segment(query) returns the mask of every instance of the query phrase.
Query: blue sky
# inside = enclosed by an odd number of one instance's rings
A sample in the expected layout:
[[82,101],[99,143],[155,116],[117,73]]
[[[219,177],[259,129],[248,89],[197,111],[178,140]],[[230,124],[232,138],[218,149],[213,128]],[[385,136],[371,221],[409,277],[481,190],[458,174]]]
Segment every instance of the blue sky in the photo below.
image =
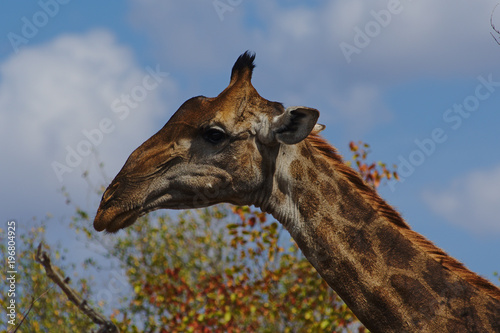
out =
[[[72,212],[59,192],[64,185],[79,206],[94,213],[99,201],[80,174],[89,169],[92,185],[104,180],[96,165],[103,161],[107,177],[112,178],[132,151],[161,127],[184,100],[197,95],[215,96],[227,85],[231,68],[238,55],[249,49],[257,53],[253,84],[263,97],[290,105],[303,105],[320,109],[320,122],[327,126],[323,135],[345,155],[349,140],[364,140],[372,146],[372,158],[399,165],[404,181],[381,188],[383,197],[398,209],[413,227],[472,269],[489,278],[500,269],[500,176],[500,155],[497,147],[500,137],[500,69],[498,59],[500,49],[491,36],[490,15],[497,1],[336,1],[312,1],[305,5],[298,1],[231,1],[193,0],[173,2],[155,0],[105,1],[40,0],[28,3],[11,1],[2,3],[0,13],[0,133],[2,143],[0,220],[15,219],[27,229],[35,216],[41,219],[49,213],[54,216],[51,239],[55,241],[69,238],[65,225]],[[54,162],[65,164],[69,151],[86,151],[86,135],[97,128],[106,129],[91,148],[96,152],[73,160],[72,172],[55,175]],[[156,84],[145,89],[144,78],[156,71]],[[123,99],[126,94],[137,96],[129,105]],[[494,17],[500,26],[499,10]]]

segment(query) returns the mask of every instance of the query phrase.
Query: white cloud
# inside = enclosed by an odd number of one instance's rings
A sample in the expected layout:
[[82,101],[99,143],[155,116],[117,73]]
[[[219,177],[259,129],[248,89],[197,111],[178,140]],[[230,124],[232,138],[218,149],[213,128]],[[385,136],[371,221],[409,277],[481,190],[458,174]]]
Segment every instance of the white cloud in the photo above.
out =
[[[474,75],[485,70],[489,70],[494,61],[496,45],[490,35],[490,16],[496,1],[469,2],[420,0],[421,1],[355,1],[350,2],[330,1],[323,17],[327,20],[345,13],[347,19],[330,20],[326,25],[337,46],[343,41],[355,46],[356,27],[365,33],[376,24],[381,30],[369,39],[369,45],[360,48],[361,53],[352,55],[353,66],[366,75],[380,75],[379,80],[405,79],[412,76],[425,76],[440,77],[452,73],[456,75]],[[400,3],[398,7],[389,6],[390,3]]]
[[299,8],[293,8],[286,11],[281,15],[276,18],[276,23],[280,28],[283,32],[287,33],[290,37],[297,41],[303,41],[308,38],[314,38],[314,36],[318,34],[318,27],[315,23],[316,15],[311,9]]
[[[398,1],[378,0],[368,2],[359,0],[347,1],[334,0],[312,4],[291,5],[288,1],[273,2],[262,0],[240,2],[224,13],[221,21],[211,1],[192,0],[183,2],[145,1],[134,0],[132,4],[131,18],[135,25],[154,39],[159,52],[168,65],[178,67],[192,79],[215,73],[226,73],[237,55],[247,49],[257,51],[257,70],[264,69],[255,79],[257,89],[270,98],[288,104],[301,104],[317,107],[332,118],[344,118],[349,126],[367,132],[375,124],[368,120],[360,127],[358,114],[369,115],[369,119],[388,119],[391,110],[383,103],[386,90],[412,79],[423,77],[448,77],[450,73],[456,77],[473,77],[496,68],[498,47],[490,35],[489,17],[496,1],[491,0],[479,2],[445,0],[437,2],[432,0],[399,1],[398,14],[391,14],[390,22],[357,54],[353,54],[351,63],[347,63],[339,45],[343,42],[353,44],[356,26],[363,30],[368,22],[376,22],[373,12],[388,11],[388,3],[398,3]],[[364,99],[351,98],[355,95]]]
[[196,0],[184,1],[170,1],[152,0],[148,1],[132,0],[131,5],[130,20],[138,28],[146,32],[154,40],[156,56],[169,64],[173,64],[185,74],[197,73],[201,71],[209,72],[217,69],[217,64],[223,65],[217,59],[232,59],[232,54],[227,51],[232,49],[235,56],[250,47],[248,43],[250,39],[243,37],[249,34],[244,29],[244,16],[243,5],[234,6],[230,5],[223,10],[218,12],[213,1]]
[[386,122],[391,119],[392,115],[381,99],[382,94],[379,88],[374,85],[364,84],[359,85],[352,85],[348,87],[348,90],[343,93],[330,94],[334,97],[330,98],[331,103],[338,112],[341,119],[336,119],[337,122],[341,121],[347,125],[347,130],[352,137],[359,137],[368,129],[378,124]]
[[489,170],[476,171],[456,180],[444,191],[434,191],[426,190],[423,195],[423,199],[432,211],[454,224],[458,225],[473,232],[483,234],[500,234],[500,166]]
[[[161,77],[161,81],[154,89],[135,88],[142,86],[148,70],[137,65],[130,50],[126,47],[119,45],[111,34],[105,31],[96,31],[81,35],[63,35],[46,44],[25,48],[0,64],[0,139],[3,143],[2,154],[2,187],[7,191],[17,195],[6,196],[2,201],[6,208],[3,213],[15,218],[24,205],[30,204],[31,212],[38,211],[32,207],[37,206],[40,215],[60,209],[63,199],[55,192],[63,186],[85,199],[86,183],[81,177],[82,172],[96,165],[93,155],[79,155],[82,160],[69,167],[74,171],[61,174],[62,182],[58,179],[52,165],[55,161],[67,166],[68,147],[76,151],[81,143],[89,140],[82,132],[97,129],[104,118],[108,119],[108,133],[95,134],[92,148],[97,151],[109,174],[113,176],[123,164],[128,154],[163,125],[154,122],[160,112],[165,113],[168,108],[160,97],[161,92],[175,93],[175,85],[170,77]],[[112,105],[125,94],[134,94],[132,98],[133,106],[128,108],[129,112],[125,117],[124,108],[115,113]],[[156,70],[156,64],[151,64],[151,69]],[[149,79],[149,88],[155,82]],[[163,119],[168,120],[168,113]]]

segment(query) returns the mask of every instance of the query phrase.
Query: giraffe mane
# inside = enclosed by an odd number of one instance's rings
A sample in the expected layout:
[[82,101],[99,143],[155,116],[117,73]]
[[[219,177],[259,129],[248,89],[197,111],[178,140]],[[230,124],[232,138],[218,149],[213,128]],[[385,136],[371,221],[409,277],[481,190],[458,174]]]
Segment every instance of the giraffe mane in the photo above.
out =
[[401,232],[401,234],[427,253],[435,260],[451,272],[453,272],[472,285],[495,299],[500,300],[500,289],[484,278],[469,270],[460,262],[446,253],[420,234],[413,230],[409,226],[398,212],[384,200],[382,199],[374,189],[365,183],[358,173],[353,169],[345,164],[341,156],[334,147],[330,145],[327,141],[316,133],[313,133],[308,136],[307,140],[341,175],[345,179],[352,184],[354,189],[377,211],[379,215],[383,217],[392,224]]

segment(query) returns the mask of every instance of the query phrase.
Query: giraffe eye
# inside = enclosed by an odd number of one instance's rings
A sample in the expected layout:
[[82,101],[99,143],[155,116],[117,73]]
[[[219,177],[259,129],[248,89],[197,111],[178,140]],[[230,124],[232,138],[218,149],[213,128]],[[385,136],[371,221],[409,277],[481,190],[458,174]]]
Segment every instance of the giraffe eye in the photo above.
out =
[[208,128],[203,134],[203,138],[207,141],[213,144],[217,144],[221,142],[226,138],[226,134],[221,129],[215,128]]

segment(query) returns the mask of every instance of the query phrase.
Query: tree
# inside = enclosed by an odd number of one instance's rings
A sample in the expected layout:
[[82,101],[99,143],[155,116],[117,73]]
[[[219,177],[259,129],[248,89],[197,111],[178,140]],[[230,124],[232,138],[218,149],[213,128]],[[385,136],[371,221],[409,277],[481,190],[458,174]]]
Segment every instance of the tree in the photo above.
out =
[[[363,327],[348,308],[320,277],[278,222],[256,209],[223,205],[184,212],[177,215],[161,214],[150,214],[115,236],[116,242],[107,248],[107,260],[117,260],[121,270],[128,280],[131,294],[122,298],[118,304],[94,304],[90,301],[92,293],[90,278],[77,280],[78,292],[88,299],[92,306],[113,308],[111,319],[122,332],[270,332],[365,331]],[[33,260],[37,241],[43,241],[44,228],[38,228],[22,239],[23,248],[18,260],[23,282],[20,304],[32,304],[32,308],[22,327],[23,332],[61,331],[65,326],[70,331],[87,331],[94,324],[51,285],[40,264]],[[369,145],[351,142],[350,149],[353,154],[353,163],[367,182],[377,189],[383,179],[398,176],[382,163],[366,163]],[[78,208],[72,224],[75,231],[86,235],[86,242],[99,242],[102,236],[92,230],[88,214]],[[61,251],[56,249],[56,258],[65,271],[77,271],[75,264],[66,265],[66,260],[58,255]],[[100,267],[95,261],[89,259],[83,263],[84,267]],[[0,247],[3,254],[5,247]]]
[[[15,326],[7,323],[11,318],[4,315],[0,318],[1,326],[9,331],[14,331],[18,324],[22,325],[21,332],[43,333],[50,331],[66,332],[85,331],[92,323],[88,318],[77,310],[60,290],[48,279],[42,266],[34,259],[37,251],[37,245],[41,242],[45,243],[45,229],[42,225],[28,230],[24,234],[17,231],[20,236],[17,240],[16,255],[16,279],[14,295],[9,295],[7,287],[0,290],[0,305],[1,309],[7,309],[8,304],[13,297],[16,301],[16,310]],[[45,247],[46,250],[51,250],[60,265],[67,271],[75,270],[76,264],[68,264],[63,252],[58,248]],[[75,279],[78,292],[85,297],[89,296],[89,282],[85,279]],[[3,258],[7,258],[7,251],[6,242],[2,239],[0,245],[0,253]],[[7,279],[2,270],[2,282]],[[4,235],[6,230],[0,230],[0,234]]]

